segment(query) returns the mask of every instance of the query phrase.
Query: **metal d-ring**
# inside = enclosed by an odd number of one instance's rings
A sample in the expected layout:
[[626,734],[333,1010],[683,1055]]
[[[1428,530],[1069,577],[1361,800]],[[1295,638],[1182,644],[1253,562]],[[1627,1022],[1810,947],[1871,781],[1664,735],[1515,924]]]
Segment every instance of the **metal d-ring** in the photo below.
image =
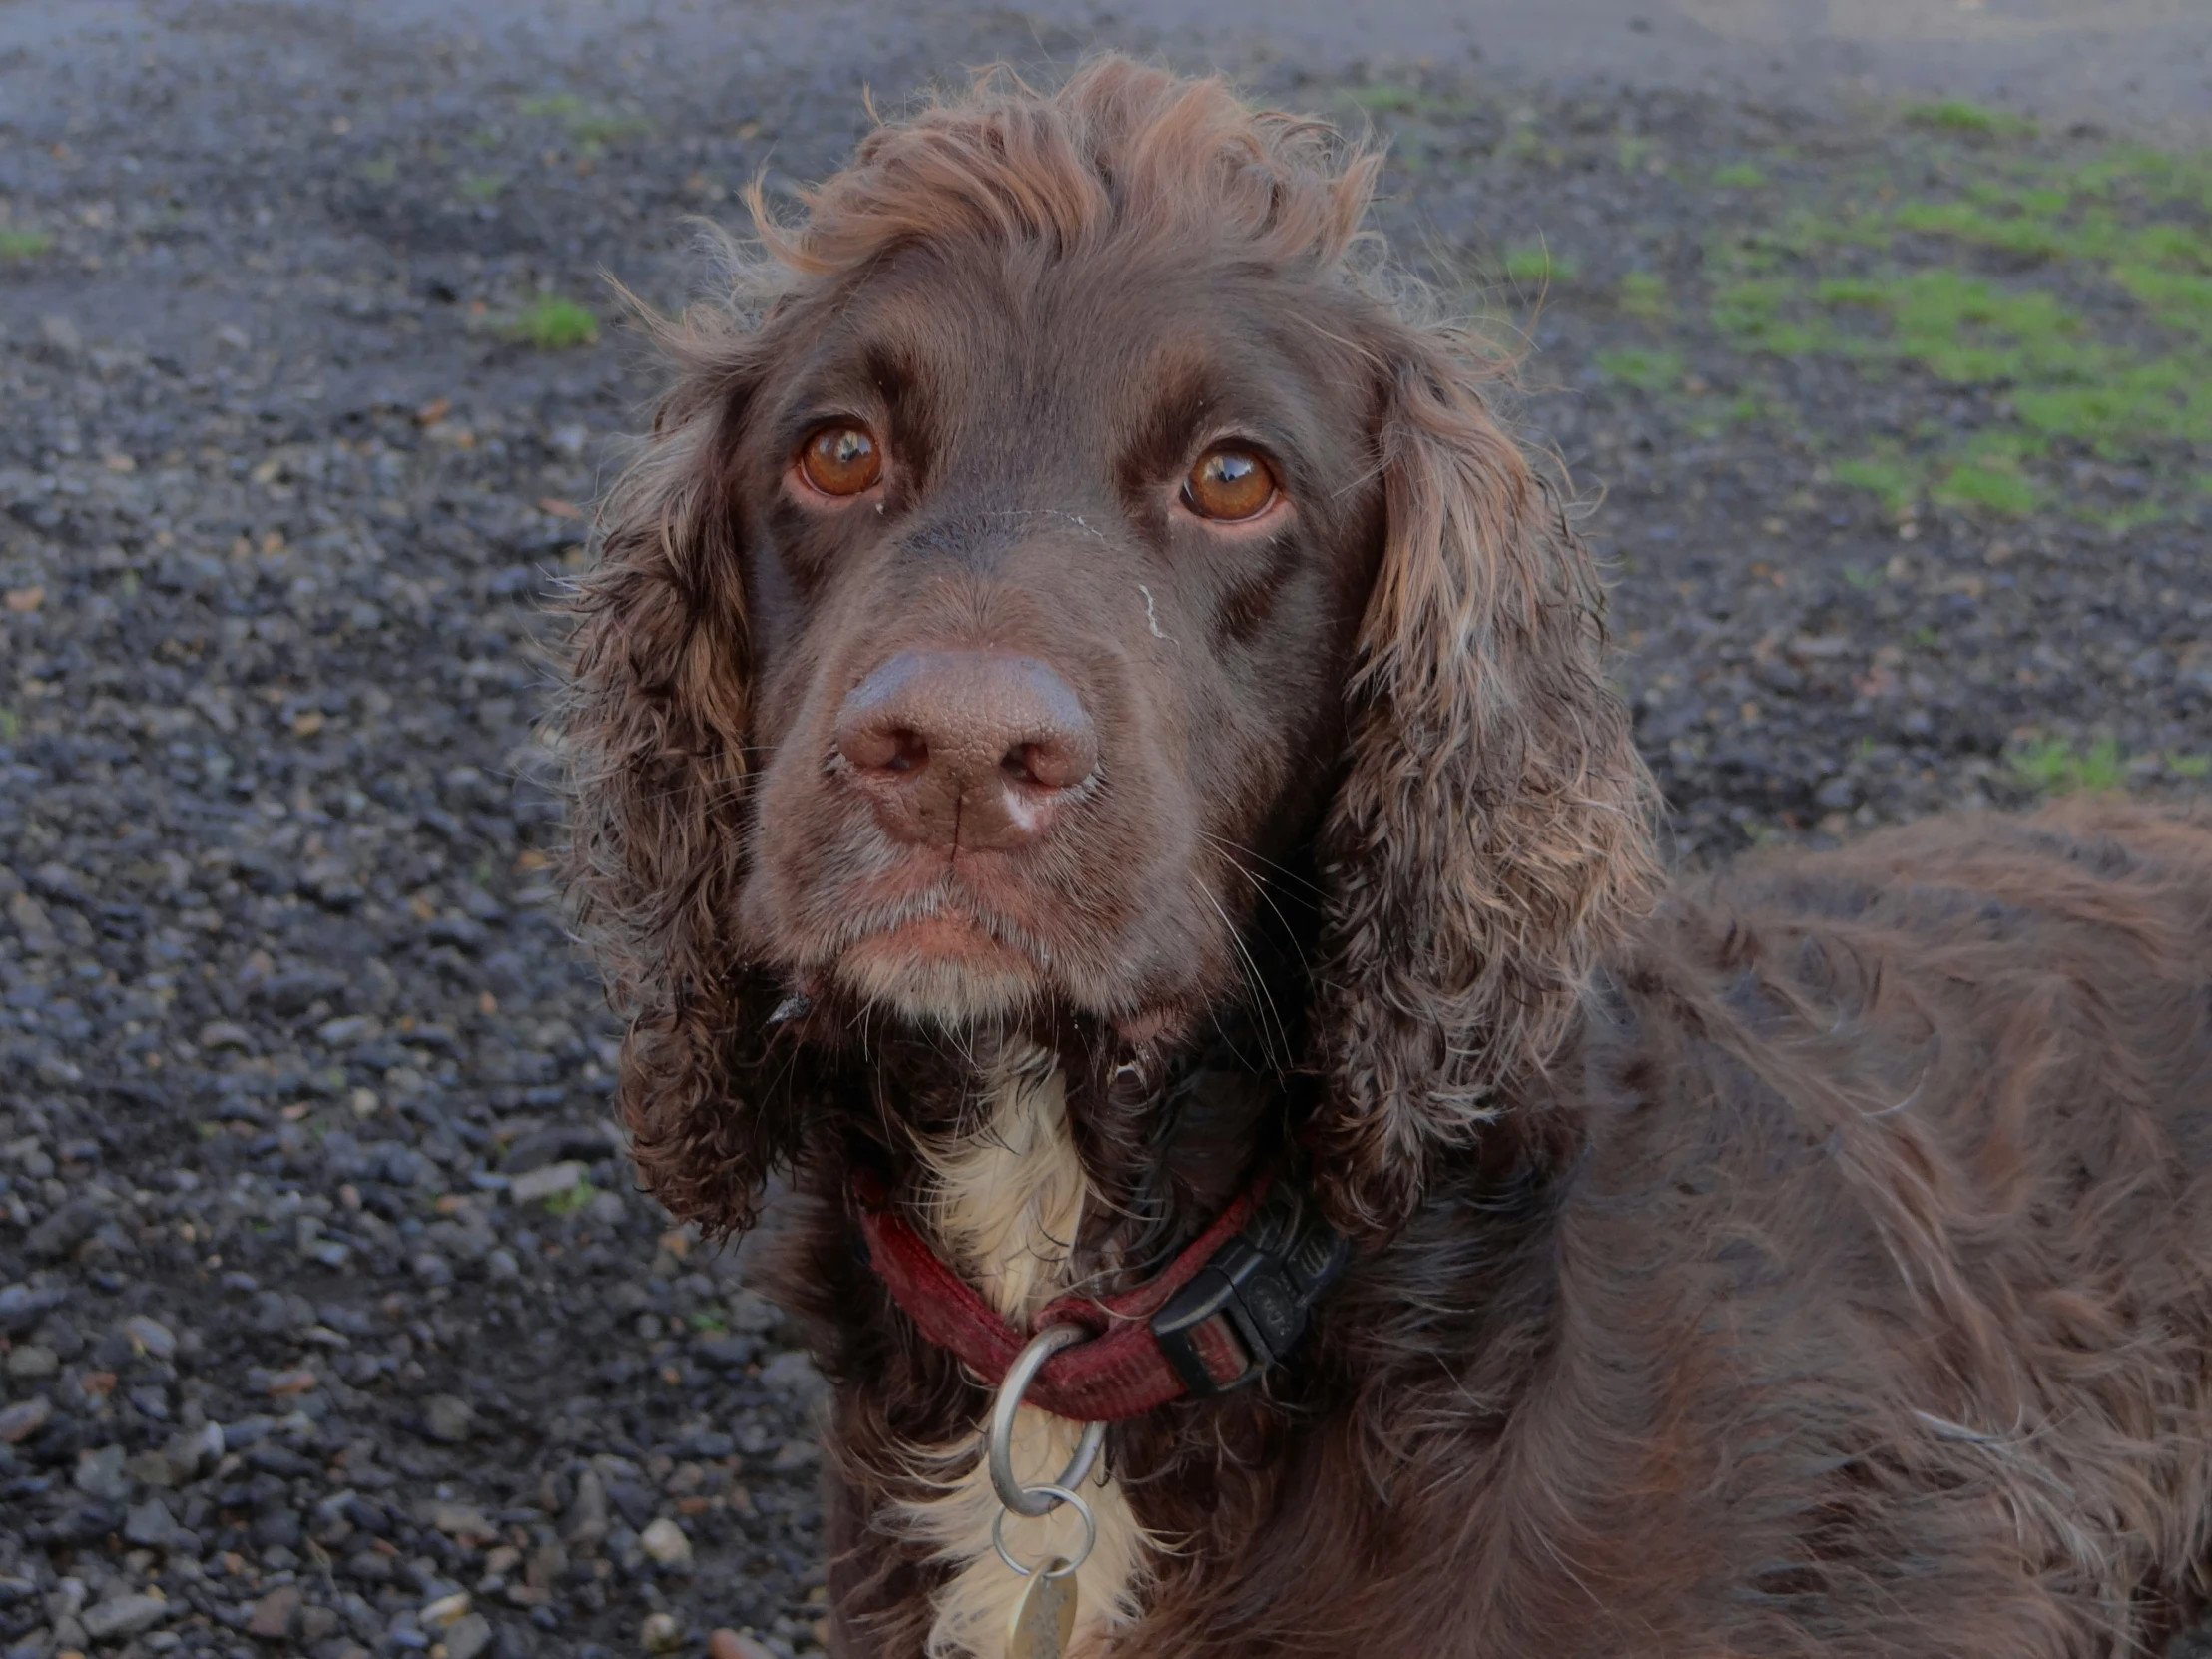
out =
[[1086,1422],[1068,1464],[1051,1484],[1026,1486],[1013,1471],[1011,1439],[1016,1415],[1026,1389],[1043,1364],[1059,1351],[1088,1339],[1092,1333],[1070,1323],[1050,1326],[1031,1340],[1009,1367],[999,1387],[986,1436],[986,1457],[991,1480],[1004,1509],[1028,1518],[1042,1518],[1063,1502],[1076,1502],[1088,1525],[1089,1513],[1071,1493],[1088,1475],[1102,1445],[1105,1426],[1102,1422]]
[[1051,1580],[1064,1577],[1080,1568],[1095,1545],[1097,1533],[1095,1518],[1087,1503],[1072,1489],[1050,1484],[1025,1489],[1049,1499],[1043,1512],[1062,1504],[1072,1507],[1083,1524],[1084,1534],[1080,1547],[1071,1555],[1049,1556],[1036,1566],[1025,1565],[1012,1554],[1003,1540],[1003,1526],[1009,1510],[1002,1508],[994,1519],[992,1527],[992,1543],[1001,1559],[1017,1574],[1025,1578],[1041,1571],[1044,1578]]

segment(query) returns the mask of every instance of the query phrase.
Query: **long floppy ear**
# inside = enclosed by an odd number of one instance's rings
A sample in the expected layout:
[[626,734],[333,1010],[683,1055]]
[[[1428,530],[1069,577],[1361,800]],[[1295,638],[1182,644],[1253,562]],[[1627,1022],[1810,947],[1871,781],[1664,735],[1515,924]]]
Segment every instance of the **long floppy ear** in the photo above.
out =
[[627,1022],[617,1094],[644,1184],[675,1213],[721,1232],[751,1225],[769,1167],[793,1150],[790,1114],[763,1112],[749,1095],[775,986],[741,962],[733,919],[745,865],[751,654],[736,540],[739,509],[729,477],[733,452],[755,382],[754,340],[733,310],[648,322],[679,370],[639,453],[600,514],[598,565],[578,590],[568,690],[553,722],[569,763],[571,826],[568,883],[578,931],[600,960],[616,1010]]
[[1486,411],[1472,342],[1442,330],[1399,334],[1382,400],[1379,449],[1385,489],[1386,541],[1352,677],[1348,774],[1324,821],[1320,848],[1326,907],[1315,1022],[1324,1089],[1313,1128],[1318,1179],[1340,1226],[1373,1236],[1399,1224],[1416,1204],[1437,1150],[1470,1143],[1478,1125],[1507,1113],[1565,1038],[1592,962],[1645,901],[1653,883],[1652,784],[1632,744],[1627,710],[1604,678],[1603,590],[1553,491]]

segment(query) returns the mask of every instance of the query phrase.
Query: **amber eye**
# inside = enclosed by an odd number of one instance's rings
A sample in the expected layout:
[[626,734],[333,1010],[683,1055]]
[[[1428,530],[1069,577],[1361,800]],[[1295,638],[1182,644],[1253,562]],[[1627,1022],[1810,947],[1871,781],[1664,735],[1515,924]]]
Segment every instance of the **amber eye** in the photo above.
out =
[[1248,450],[1224,446],[1207,452],[1193,467],[1186,482],[1185,496],[1192,509],[1203,517],[1221,521],[1239,521],[1256,516],[1273,501],[1277,488],[1275,475],[1265,460]]
[[807,439],[801,451],[799,466],[809,485],[830,496],[852,496],[876,484],[881,474],[881,453],[872,435],[862,426],[832,424],[819,429]]

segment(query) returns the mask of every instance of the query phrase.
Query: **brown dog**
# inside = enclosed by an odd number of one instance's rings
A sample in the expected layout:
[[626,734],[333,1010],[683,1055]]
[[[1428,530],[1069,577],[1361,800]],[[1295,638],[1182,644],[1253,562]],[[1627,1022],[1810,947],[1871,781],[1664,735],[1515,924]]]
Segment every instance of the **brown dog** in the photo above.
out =
[[[679,377],[607,514],[564,723],[577,762],[576,891],[631,1023],[621,1095],[652,1190],[715,1231],[750,1226],[772,1169],[794,1173],[784,1272],[838,1388],[831,1452],[834,1648],[845,1655],[1002,1654],[1025,1606],[1024,1653],[1060,1650],[1045,1582],[1076,1593],[1069,1652],[1155,1656],[2109,1654],[2155,1641],[2195,1604],[2211,1481],[2212,831],[2120,806],[1927,824],[1831,855],[1771,857],[1656,899],[1647,780],[1604,674],[1600,587],[1556,503],[1484,409],[1482,354],[1396,297],[1358,236],[1376,163],[1312,123],[1245,110],[1223,87],[1106,59],[1044,97],[1004,79],[875,134],[714,305],[663,329]],[[1006,1521],[977,1439],[1010,1356],[1042,1325],[1064,1341],[1007,1418],[1017,1496],[1046,1514]],[[1090,1416],[1109,1420],[1103,1460],[1041,1497]]]

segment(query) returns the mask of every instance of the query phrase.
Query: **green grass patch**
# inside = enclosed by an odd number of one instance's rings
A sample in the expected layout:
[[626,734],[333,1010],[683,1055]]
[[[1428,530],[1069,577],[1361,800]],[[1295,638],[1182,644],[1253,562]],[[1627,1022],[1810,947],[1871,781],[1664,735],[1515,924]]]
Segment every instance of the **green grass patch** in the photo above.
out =
[[1953,466],[1933,492],[1934,498],[1941,504],[2013,517],[2023,516],[2039,506],[2043,494],[2037,483],[2014,469],[1981,462],[1962,462]]
[[[1837,462],[1832,472],[1838,482],[1874,494],[1892,515],[1903,515],[1918,498],[1920,483],[1919,474],[1900,460],[1872,457],[1860,457]],[[1851,581],[1851,570],[1847,566],[1846,579]]]
[[1346,100],[1356,106],[1377,113],[1401,113],[1416,110],[1422,101],[1418,92],[1406,86],[1386,83],[1376,83],[1347,89],[1344,94]]
[[588,110],[585,101],[574,93],[563,92],[524,98],[517,106],[520,113],[527,117],[542,119],[550,118],[565,121],[581,117]]
[[1844,306],[1887,307],[1891,297],[1891,285],[1869,277],[1824,278],[1815,288],[1815,298],[1824,305]]
[[1655,273],[1632,271],[1623,276],[1619,284],[1618,301],[1621,309],[1627,314],[1648,320],[1663,319],[1670,311],[1667,283]]
[[1721,287],[1712,298],[1711,314],[1714,324],[1742,348],[1782,356],[1800,355],[1832,346],[1838,338],[1833,329],[1785,309],[1798,293],[1798,285],[1789,277],[1756,277]]
[[2044,738],[2022,745],[2011,754],[2012,769],[2022,781],[2048,794],[2113,793],[2122,788],[2127,770],[2116,739],[2102,735],[2080,749],[2061,737]]
[[2092,374],[2105,366],[2105,354],[2084,339],[2083,320],[2044,289],[2005,289],[1945,266],[1915,273],[1896,281],[1886,302],[1894,321],[1896,349],[1943,378],[1959,382],[2067,378]]
[[12,742],[19,736],[21,729],[21,720],[12,708],[0,705],[0,742]]
[[1717,188],[1731,189],[1756,188],[1767,183],[1767,176],[1760,168],[1750,162],[1736,162],[1717,168],[1712,176],[1712,182]]
[[553,295],[542,295],[511,319],[505,330],[510,336],[540,349],[565,349],[590,345],[598,341],[598,320],[588,308],[570,299]]
[[580,1180],[572,1188],[548,1195],[544,1201],[546,1211],[557,1216],[567,1216],[584,1210],[596,1195],[596,1189],[587,1177]]
[[361,178],[371,184],[386,185],[396,182],[399,174],[399,164],[396,156],[382,155],[363,163],[358,170]]
[[1685,364],[1680,353],[1669,349],[1630,347],[1598,352],[1596,359],[1599,368],[1611,378],[1647,392],[1657,392],[1672,388],[1681,380]]
[[1507,250],[1501,268],[1505,278],[1519,285],[1542,285],[1553,281],[1564,282],[1573,280],[1577,272],[1576,264],[1570,257],[1556,253],[1541,243],[1515,245]]
[[592,106],[577,95],[565,92],[523,99],[516,107],[523,116],[557,121],[579,146],[591,152],[620,139],[639,136],[649,131],[649,123],[640,115]]
[[2034,122],[1961,99],[1947,99],[1911,106],[1906,112],[1906,120],[1915,125],[1951,134],[1983,136],[2022,136],[2035,132]]
[[494,199],[502,192],[508,182],[504,176],[492,174],[463,174],[456,183],[458,194],[467,199],[480,202]]
[[2212,757],[2187,755],[2169,752],[2164,758],[2166,769],[2176,777],[2187,780],[2202,780],[2212,773]]
[[696,1331],[718,1334],[726,1333],[729,1329],[728,1317],[720,1310],[710,1309],[693,1313],[688,1320],[689,1327]]
[[0,260],[28,260],[47,253],[53,246],[54,240],[50,234],[41,231],[18,229],[0,229]]

